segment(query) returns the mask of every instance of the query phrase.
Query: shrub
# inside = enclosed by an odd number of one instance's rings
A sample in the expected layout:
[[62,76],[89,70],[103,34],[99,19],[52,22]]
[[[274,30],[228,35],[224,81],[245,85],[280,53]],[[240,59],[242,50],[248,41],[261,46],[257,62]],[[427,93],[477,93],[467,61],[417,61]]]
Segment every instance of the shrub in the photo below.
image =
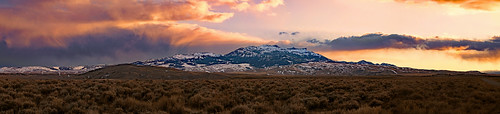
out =
[[224,108],[221,104],[215,103],[210,104],[212,105],[207,106],[207,108],[205,110],[209,113],[216,113],[221,112],[225,109]]
[[0,79],[0,113],[130,113],[171,113],[175,114],[184,113],[286,113],[294,114],[311,113],[500,113],[498,106],[500,102],[500,89],[482,82],[481,77],[392,77],[388,78],[360,77],[265,77],[242,79],[204,80],[35,80],[13,79],[6,80]]
[[239,105],[234,107],[233,107],[230,112],[232,114],[250,114],[255,112],[247,106],[245,105]]
[[361,105],[357,102],[359,101],[351,100],[349,101],[348,101],[342,104],[341,107],[344,109],[349,110],[358,109],[360,106]]
[[383,104],[383,101],[378,100],[376,99],[372,99],[374,100],[370,101],[369,106],[373,107],[380,106]]
[[180,113],[184,113],[187,111],[185,110],[184,109],[184,102],[183,98],[182,98],[178,96],[174,96],[170,97],[163,97],[158,100],[155,105],[157,108],[158,109],[162,111],[166,111],[170,113],[174,113],[178,114]]
[[251,107],[257,114],[261,114],[268,113],[266,112],[272,111],[271,107],[268,106],[262,103],[257,103],[255,105],[254,103]]

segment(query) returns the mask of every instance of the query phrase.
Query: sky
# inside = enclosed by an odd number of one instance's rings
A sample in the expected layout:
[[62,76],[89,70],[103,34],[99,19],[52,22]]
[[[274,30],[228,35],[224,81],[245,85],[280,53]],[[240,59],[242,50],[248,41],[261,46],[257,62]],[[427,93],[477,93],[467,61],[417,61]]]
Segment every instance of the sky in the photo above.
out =
[[[390,63],[398,66],[429,69],[467,71],[471,70],[486,71],[500,71],[500,0],[494,0],[63,0],[0,0],[0,66],[30,66],[34,65],[53,66],[65,66],[124,63],[194,52],[213,52],[222,54],[227,53],[239,47],[254,45],[275,44],[284,47],[305,47],[334,60],[343,61],[353,61],[366,60],[379,63]],[[297,34],[277,34],[280,32],[297,32]]]

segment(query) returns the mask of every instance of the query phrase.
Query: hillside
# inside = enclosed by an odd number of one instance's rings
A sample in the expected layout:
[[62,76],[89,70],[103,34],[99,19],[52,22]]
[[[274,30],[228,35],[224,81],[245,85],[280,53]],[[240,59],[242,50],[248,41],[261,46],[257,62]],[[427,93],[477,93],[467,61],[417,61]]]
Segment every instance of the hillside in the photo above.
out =
[[120,64],[122,65],[109,66],[99,69],[85,73],[75,77],[81,79],[167,79],[171,80],[184,79],[223,79],[228,77],[228,74],[218,73],[193,72],[182,71],[177,69],[171,68],[160,67],[150,66],[142,66],[127,64]]

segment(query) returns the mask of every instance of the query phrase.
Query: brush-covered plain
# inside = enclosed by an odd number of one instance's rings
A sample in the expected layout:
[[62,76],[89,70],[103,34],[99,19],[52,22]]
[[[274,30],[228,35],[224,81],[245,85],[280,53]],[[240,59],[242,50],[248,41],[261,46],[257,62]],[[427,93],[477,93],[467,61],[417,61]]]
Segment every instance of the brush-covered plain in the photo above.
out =
[[246,113],[250,114],[275,113],[289,113],[293,114],[308,113],[435,113],[500,113],[500,88],[482,81],[485,78],[498,81],[499,77],[479,77],[469,76],[451,77],[447,76],[427,77],[296,77],[282,76],[280,77],[243,77],[228,79],[204,80],[103,80],[93,79],[89,80],[79,79],[60,80],[52,79],[46,80],[34,79],[0,78],[0,113],[176,113]]

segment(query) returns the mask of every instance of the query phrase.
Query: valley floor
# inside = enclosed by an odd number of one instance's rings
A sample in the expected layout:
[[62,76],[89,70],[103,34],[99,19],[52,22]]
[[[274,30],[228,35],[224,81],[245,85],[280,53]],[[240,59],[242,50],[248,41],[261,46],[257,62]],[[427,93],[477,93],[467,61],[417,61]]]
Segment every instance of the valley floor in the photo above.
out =
[[494,84],[500,81],[500,77],[468,76],[400,77],[389,76],[365,77],[312,77],[290,76],[252,77],[234,77],[226,79],[202,80],[121,80],[47,79],[13,78],[9,76],[0,76],[0,113],[132,113],[136,112],[167,113],[250,113],[372,113],[500,113],[500,87]]

